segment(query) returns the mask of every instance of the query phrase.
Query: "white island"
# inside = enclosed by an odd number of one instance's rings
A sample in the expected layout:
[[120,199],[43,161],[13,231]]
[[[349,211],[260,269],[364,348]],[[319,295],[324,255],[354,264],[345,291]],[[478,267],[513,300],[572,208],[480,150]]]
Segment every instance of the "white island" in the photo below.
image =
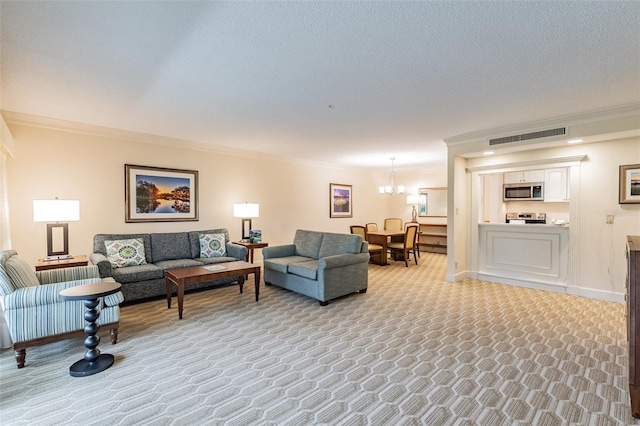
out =
[[528,287],[557,291],[568,286],[569,242],[569,226],[561,226],[541,224],[525,224],[481,223],[478,227],[479,246],[478,259],[478,278],[485,280]]

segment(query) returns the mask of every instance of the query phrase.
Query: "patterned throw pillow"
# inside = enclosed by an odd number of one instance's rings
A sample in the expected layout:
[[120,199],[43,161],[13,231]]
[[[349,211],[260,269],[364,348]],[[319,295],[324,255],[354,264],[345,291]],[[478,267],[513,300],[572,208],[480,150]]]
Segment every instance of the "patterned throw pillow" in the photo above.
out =
[[202,258],[221,257],[226,255],[226,251],[225,234],[199,234],[200,246],[200,257]]
[[137,239],[114,240],[109,240],[105,241],[105,245],[108,259],[112,265],[113,268],[142,265],[146,264],[144,243],[142,238],[135,238]]

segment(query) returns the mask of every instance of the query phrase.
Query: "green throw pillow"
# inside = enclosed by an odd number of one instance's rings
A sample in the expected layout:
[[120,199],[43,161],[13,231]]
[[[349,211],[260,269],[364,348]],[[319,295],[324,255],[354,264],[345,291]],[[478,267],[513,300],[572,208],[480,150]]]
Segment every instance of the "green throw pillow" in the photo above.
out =
[[144,243],[142,238],[138,238],[134,239],[114,240],[105,240],[105,245],[108,259],[112,265],[113,268],[117,268],[142,265],[146,264]]
[[226,243],[224,234],[199,234],[200,246],[200,257],[203,258],[221,257],[226,256]]

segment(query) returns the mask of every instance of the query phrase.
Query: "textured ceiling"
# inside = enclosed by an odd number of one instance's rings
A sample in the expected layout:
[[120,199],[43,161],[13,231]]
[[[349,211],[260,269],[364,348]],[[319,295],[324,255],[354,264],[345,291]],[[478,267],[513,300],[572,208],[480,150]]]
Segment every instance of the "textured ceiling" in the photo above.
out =
[[366,168],[388,168],[393,155],[397,170],[443,168],[446,157],[445,137],[610,108],[640,102],[640,2],[439,2],[69,2],[1,1],[1,109],[52,118],[326,162]]

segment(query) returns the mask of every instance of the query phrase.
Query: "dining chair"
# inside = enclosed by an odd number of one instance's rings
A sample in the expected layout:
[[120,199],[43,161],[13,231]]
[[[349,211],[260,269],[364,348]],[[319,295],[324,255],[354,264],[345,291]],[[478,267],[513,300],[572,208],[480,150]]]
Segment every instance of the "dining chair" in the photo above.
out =
[[405,225],[405,232],[407,227],[412,226],[416,226],[418,227],[415,245],[415,249],[418,256],[419,258],[420,256],[420,242],[419,240],[421,232],[420,229],[420,224],[415,222],[406,222]]
[[402,231],[403,229],[402,219],[398,218],[386,218],[384,221],[384,230],[387,231]]
[[[378,259],[377,264],[382,264],[383,246],[377,244],[373,244],[369,243],[369,247],[370,261],[373,261],[374,257]],[[355,225],[351,225],[350,228],[351,234],[359,235],[363,237],[363,241],[368,241],[367,230],[365,226]]]
[[410,257],[411,252],[413,252],[414,260],[417,266],[416,243],[418,228],[417,224],[413,225],[407,226],[405,233],[405,237],[403,242],[392,242],[388,244],[388,247],[392,253],[392,257],[396,260],[399,258],[399,254],[402,254],[402,258],[405,262],[405,266],[408,267],[408,260]]
[[366,226],[366,231],[369,232],[374,231],[378,231],[378,228],[377,223],[368,223],[364,226]]

